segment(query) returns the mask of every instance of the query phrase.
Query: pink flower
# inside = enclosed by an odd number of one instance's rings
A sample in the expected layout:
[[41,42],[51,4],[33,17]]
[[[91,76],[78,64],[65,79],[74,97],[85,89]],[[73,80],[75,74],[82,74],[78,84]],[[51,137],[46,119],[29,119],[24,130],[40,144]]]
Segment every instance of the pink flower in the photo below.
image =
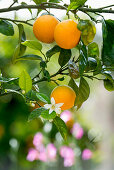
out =
[[73,129],[72,127],[71,132],[76,139],[81,139],[84,133],[83,129],[80,125],[79,123],[76,123],[73,125]]
[[75,160],[70,158],[65,158],[64,161],[64,167],[70,167],[74,165]]
[[62,112],[60,116],[61,119],[66,123],[72,119],[72,115],[70,111],[66,110],[67,111]]
[[73,165],[75,162],[75,156],[74,152],[72,148],[66,146],[62,146],[60,149],[60,154],[62,158],[63,156],[64,160],[64,165],[65,167],[69,167]]
[[56,148],[54,145],[54,144],[51,143],[47,145],[47,156],[50,161],[54,161],[56,158],[57,149]]
[[36,147],[42,144],[43,140],[43,136],[42,133],[38,132],[34,137],[33,142],[34,146]]
[[91,159],[92,155],[92,154],[91,150],[87,149],[86,149],[84,150],[83,150],[82,154],[82,158],[83,160],[87,160]]
[[47,161],[47,156],[46,149],[45,149],[41,152],[39,152],[39,157],[38,157],[40,161],[45,162]]
[[38,151],[35,149],[31,148],[28,153],[27,158],[27,160],[33,162],[31,161],[38,160]]

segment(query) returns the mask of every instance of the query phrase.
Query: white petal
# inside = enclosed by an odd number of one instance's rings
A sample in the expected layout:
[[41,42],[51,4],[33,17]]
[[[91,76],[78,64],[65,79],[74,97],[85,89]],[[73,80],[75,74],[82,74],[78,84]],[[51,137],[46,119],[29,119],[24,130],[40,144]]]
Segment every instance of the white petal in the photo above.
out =
[[50,109],[52,105],[50,104],[46,104],[45,103],[44,108],[49,109]]
[[54,105],[55,105],[55,101],[53,97],[51,99],[51,104]]
[[65,103],[59,103],[55,105],[58,109],[59,108]]
[[54,109],[50,108],[49,113],[50,114],[54,111],[52,110]]
[[56,108],[55,111],[58,115],[59,114],[61,113],[61,108]]

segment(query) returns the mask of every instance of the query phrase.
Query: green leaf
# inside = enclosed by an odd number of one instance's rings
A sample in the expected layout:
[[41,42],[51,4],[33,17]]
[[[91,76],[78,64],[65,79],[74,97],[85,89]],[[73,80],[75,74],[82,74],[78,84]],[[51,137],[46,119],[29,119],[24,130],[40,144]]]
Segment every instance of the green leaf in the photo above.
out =
[[110,79],[105,79],[104,82],[104,86],[106,90],[110,91],[114,91],[114,80],[111,81]]
[[25,99],[25,97],[18,91],[10,89],[5,89],[5,92],[8,93],[14,93],[19,95],[23,97],[24,101]]
[[25,93],[26,93],[32,89],[32,82],[31,78],[28,73],[24,70],[21,74],[19,80],[19,85],[21,89],[25,91]]
[[44,110],[45,112],[45,108],[41,107],[40,108],[34,109],[30,114],[28,118],[28,121],[30,121],[39,117]]
[[93,74],[94,76],[101,73],[102,69],[102,64],[100,59],[98,58],[96,58],[97,63],[97,67],[94,69],[97,70],[93,72]]
[[37,98],[41,101],[45,103],[50,103],[50,100],[49,99],[45,94],[41,93],[36,93]]
[[47,0],[32,0],[37,4],[41,4],[43,2],[47,2]]
[[28,55],[27,55],[17,58],[16,61],[23,60],[42,60],[42,57],[41,57],[37,55],[30,54]]
[[[28,9],[32,16],[32,11],[29,7]],[[27,5],[27,3],[23,2],[20,3],[23,5]]]
[[42,44],[38,41],[31,40],[27,40],[24,42],[20,44],[24,44],[22,45],[26,46],[35,50],[41,51],[42,49]]
[[68,10],[75,9],[76,9],[84,5],[87,0],[73,0],[69,1],[71,2],[69,6],[68,7],[67,13],[68,12],[70,11]]
[[78,96],[76,98],[76,104],[78,110],[81,106],[82,104],[82,103],[88,99],[90,93],[90,89],[88,84],[86,80],[82,77],[80,79],[80,83],[79,87]]
[[37,99],[38,99],[36,95],[36,91],[32,90],[30,90],[26,95],[26,97],[30,99],[30,100],[34,100],[37,101]]
[[95,36],[96,32],[96,28],[93,22],[92,22],[88,20],[80,20],[77,26],[77,27],[82,33],[81,34],[81,38],[84,44],[87,45],[92,42]]
[[8,36],[13,36],[14,34],[14,30],[13,25],[9,22],[4,20],[0,20],[0,33],[1,33]]
[[48,120],[54,119],[56,116],[56,112],[54,111],[50,114],[49,115],[49,110],[46,110],[41,113],[41,117]]
[[88,57],[93,57],[94,58],[99,57],[99,48],[97,43],[94,42],[88,45]]
[[49,58],[58,52],[60,52],[61,48],[59,46],[55,45],[55,46],[46,52],[47,59],[48,58]]
[[5,83],[9,83],[14,81],[19,79],[17,78],[10,78],[0,77],[0,82]]
[[24,30],[24,28],[22,24],[18,24],[19,33],[19,37],[18,44],[16,47],[15,52],[14,50],[13,61],[14,63],[18,57],[24,54],[26,50],[26,46],[25,46],[20,43],[23,42],[26,40],[26,36]]
[[109,66],[114,66],[114,20],[105,20],[102,25],[103,39],[103,43],[102,56],[102,60],[104,65]]
[[58,130],[61,134],[61,135],[65,141],[67,139],[67,135],[68,131],[67,133],[67,127],[65,123],[60,117],[56,116],[53,120],[53,121],[56,126]]
[[60,81],[64,81],[65,78],[63,77],[57,79]]
[[58,3],[62,0],[49,0],[49,2]]
[[71,50],[69,49],[62,49],[61,47],[61,49],[58,61],[59,64],[62,68],[67,62],[68,64],[69,59],[70,61],[71,55]]
[[70,77],[74,78],[75,79],[79,78],[79,69],[76,64],[76,63],[70,60],[68,64],[69,73]]
[[103,75],[108,79],[112,81],[113,81],[113,78],[110,71],[102,71],[101,74]]
[[89,57],[88,56],[88,61],[86,66],[85,71],[95,70],[97,66],[97,60],[95,58]]
[[75,91],[76,97],[78,96],[79,90],[79,89],[73,78],[71,78],[68,85]]
[[85,45],[81,42],[80,43],[80,50],[79,63],[79,70],[80,76],[82,76],[84,71],[87,64],[88,59],[87,56],[87,50]]
[[47,65],[45,61],[41,61],[40,63],[40,67],[44,69],[48,66]]
[[43,70],[44,76],[49,82],[50,80],[50,75],[48,71],[47,70]]

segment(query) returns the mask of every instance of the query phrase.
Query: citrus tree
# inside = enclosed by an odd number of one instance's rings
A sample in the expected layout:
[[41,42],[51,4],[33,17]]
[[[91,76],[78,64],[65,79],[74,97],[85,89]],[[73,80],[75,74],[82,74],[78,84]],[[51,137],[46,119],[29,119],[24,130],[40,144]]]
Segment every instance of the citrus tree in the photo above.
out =
[[[62,136],[65,140],[67,137],[67,127],[63,120],[59,117],[62,110],[70,109],[74,106],[78,110],[82,105],[89,97],[90,92],[90,88],[88,83],[88,79],[92,80],[96,79],[104,82],[104,87],[109,91],[114,91],[114,82],[112,74],[114,70],[114,36],[113,32],[114,28],[114,20],[105,20],[102,14],[105,13],[114,13],[114,10],[110,9],[113,5],[97,8],[88,7],[86,4],[86,0],[70,0],[70,4],[66,4],[61,0],[42,0],[44,1],[37,0],[33,0],[33,5],[29,5],[23,2],[19,5],[18,0],[14,0],[10,7],[6,8],[0,9],[0,13],[15,11],[22,9],[28,9],[31,14],[31,20],[22,20],[6,18],[0,18],[0,33],[6,36],[14,36],[14,24],[18,27],[19,37],[17,46],[12,57],[12,64],[14,65],[18,62],[24,60],[34,60],[39,61],[40,72],[31,78],[27,71],[23,70],[19,77],[16,78],[3,76],[3,70],[1,70],[0,81],[0,96],[7,96],[8,94],[15,93],[22,96],[24,100],[25,104],[29,104],[30,106],[34,106],[33,110],[30,114],[28,120],[31,121],[36,118],[46,119],[48,121],[52,121],[56,125]],[[50,82],[54,82],[57,86],[52,92],[49,99],[44,93],[40,93],[38,86],[39,83],[45,81]],[[101,52],[98,45],[95,41],[94,43],[94,38],[96,34],[96,26],[98,23],[102,23],[102,35],[103,39],[102,46]],[[58,60],[59,68],[57,71],[52,74],[49,73],[48,68],[48,64],[52,57],[57,53],[59,57],[55,60]],[[53,15],[50,11],[50,9],[57,9],[66,11],[67,19],[61,21]],[[25,24],[33,28],[33,32],[37,40],[26,40],[26,33],[24,29]],[[31,54],[24,55],[27,47],[31,48],[38,51],[41,55]],[[52,42],[52,48],[50,48],[45,52],[43,49],[44,43],[51,44]],[[82,12],[89,17],[87,19],[83,19],[78,16],[78,11]],[[65,85],[59,86],[59,84],[62,80],[64,82],[65,77],[69,77],[69,82]],[[37,15],[34,19],[32,16],[32,9],[37,9]],[[72,52],[76,50],[76,53]]]

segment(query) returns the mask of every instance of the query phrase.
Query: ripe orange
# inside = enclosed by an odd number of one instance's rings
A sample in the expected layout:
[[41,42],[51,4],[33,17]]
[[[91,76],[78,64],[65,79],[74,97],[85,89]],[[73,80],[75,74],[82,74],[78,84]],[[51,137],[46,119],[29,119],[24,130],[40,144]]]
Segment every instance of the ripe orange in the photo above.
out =
[[34,23],[33,28],[33,32],[37,39],[42,42],[47,43],[52,43],[54,40],[54,31],[56,26],[59,22],[54,16],[48,15],[42,15],[44,16],[40,16]]
[[62,110],[66,110],[72,108],[74,105],[75,100],[76,96],[75,92],[74,91],[71,87],[67,86],[63,85],[65,86],[59,86],[55,87],[51,94],[51,97],[53,97],[55,101],[56,105],[58,103],[64,103],[61,107]]
[[59,46],[62,48],[67,49],[71,49],[75,47],[78,43],[80,38],[81,33],[78,29],[77,27],[77,23],[74,21],[70,19],[71,20],[65,20],[59,23],[56,27],[54,33],[54,38],[56,42],[58,45]]

